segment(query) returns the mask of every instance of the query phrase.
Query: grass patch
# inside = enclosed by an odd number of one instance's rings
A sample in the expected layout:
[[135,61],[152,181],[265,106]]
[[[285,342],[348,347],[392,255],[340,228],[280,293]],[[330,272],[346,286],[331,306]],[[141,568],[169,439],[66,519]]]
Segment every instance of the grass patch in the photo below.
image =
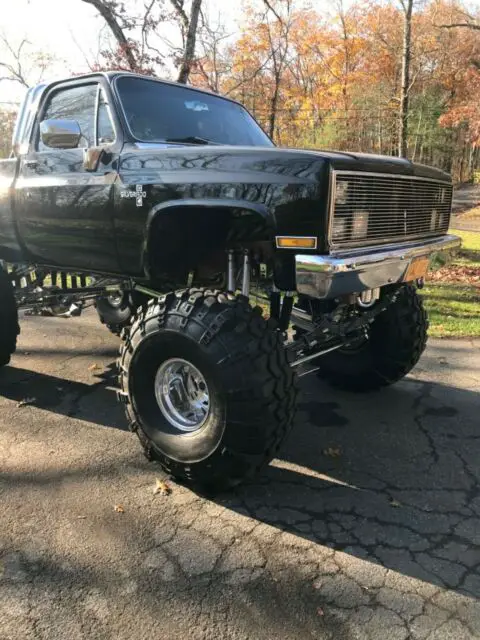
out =
[[478,252],[478,258],[480,261],[480,232],[474,231],[453,230],[452,233],[461,237],[462,239],[462,247],[459,252],[460,254],[464,250]]
[[464,272],[477,274],[480,269],[480,232],[459,231],[455,230],[455,234],[461,236],[463,244],[461,249],[455,254],[451,263],[440,270],[441,278],[427,284],[422,291],[430,321],[430,335],[436,337],[480,337],[480,285],[473,283],[456,281]]
[[441,283],[430,283],[421,292],[424,298],[430,321],[430,335],[434,337],[480,337],[480,289],[472,286],[463,286],[455,284]]

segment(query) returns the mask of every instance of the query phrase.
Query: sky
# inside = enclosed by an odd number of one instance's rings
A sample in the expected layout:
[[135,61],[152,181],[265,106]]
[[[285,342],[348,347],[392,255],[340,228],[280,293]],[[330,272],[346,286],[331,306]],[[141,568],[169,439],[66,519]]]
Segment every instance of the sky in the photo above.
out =
[[[85,57],[92,59],[98,50],[99,41],[108,31],[102,18],[98,16],[94,8],[78,0],[0,0],[1,17],[0,33],[5,35],[17,45],[26,37],[30,43],[30,50],[41,50],[52,55],[59,60],[53,69],[54,76],[67,76],[73,72],[89,71]],[[241,12],[241,0],[204,0],[205,8],[213,20],[218,20],[219,14],[231,33],[238,31],[237,21]],[[25,91],[15,83],[3,80],[0,84],[0,103],[19,101]],[[178,31],[174,27],[167,36],[172,40],[179,39]],[[29,74],[34,84],[37,80],[35,69]],[[3,11],[3,6],[8,4],[8,11]],[[2,58],[2,48],[0,42],[0,61]]]

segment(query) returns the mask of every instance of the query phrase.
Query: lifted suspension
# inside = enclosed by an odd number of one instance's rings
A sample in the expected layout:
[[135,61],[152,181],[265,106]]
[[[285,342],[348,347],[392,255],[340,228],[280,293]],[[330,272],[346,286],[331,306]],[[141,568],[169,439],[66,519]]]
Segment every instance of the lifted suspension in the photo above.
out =
[[292,358],[290,365],[295,368],[300,365],[343,347],[348,346],[354,340],[364,337],[368,339],[368,327],[380,313],[384,312],[396,299],[398,295],[397,290],[383,296],[383,298],[375,304],[363,309],[361,313],[352,317],[348,315],[352,306],[346,305],[338,307],[331,312],[324,314],[318,322],[309,314],[298,308],[294,308],[292,314],[292,321],[302,332],[298,339],[288,344],[286,348]]

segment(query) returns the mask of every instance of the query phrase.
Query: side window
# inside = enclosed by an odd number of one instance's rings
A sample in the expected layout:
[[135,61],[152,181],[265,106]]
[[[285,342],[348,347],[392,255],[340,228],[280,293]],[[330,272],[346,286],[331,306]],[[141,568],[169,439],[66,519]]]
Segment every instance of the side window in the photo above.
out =
[[[92,84],[90,85],[83,85],[60,90],[52,95],[49,99],[46,110],[43,115],[43,119],[64,119],[77,121],[83,134],[78,147],[87,147],[94,146],[95,128],[96,99],[98,88],[98,84]],[[39,137],[37,146],[38,150],[44,151],[50,148],[45,146]]]
[[104,92],[101,89],[100,93],[98,106],[97,137],[97,143],[98,145],[114,143],[115,139],[115,131]]

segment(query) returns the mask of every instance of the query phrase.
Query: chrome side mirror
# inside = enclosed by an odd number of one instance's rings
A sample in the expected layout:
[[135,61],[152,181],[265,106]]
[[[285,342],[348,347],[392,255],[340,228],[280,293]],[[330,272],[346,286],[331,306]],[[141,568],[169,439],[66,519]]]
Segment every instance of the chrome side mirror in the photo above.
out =
[[64,149],[70,149],[77,148],[82,136],[80,127],[77,121],[71,120],[50,119],[40,122],[40,134],[43,144],[51,148]]

